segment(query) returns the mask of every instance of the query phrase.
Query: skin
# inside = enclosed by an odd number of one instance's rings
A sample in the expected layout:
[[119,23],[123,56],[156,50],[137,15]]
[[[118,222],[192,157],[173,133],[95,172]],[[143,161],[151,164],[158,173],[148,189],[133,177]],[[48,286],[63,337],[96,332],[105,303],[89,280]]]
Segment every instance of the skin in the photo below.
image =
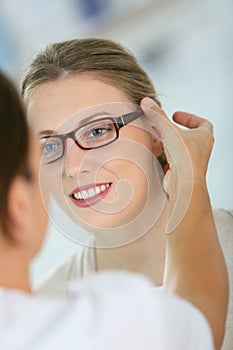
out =
[[[179,225],[172,230],[172,234],[167,234],[166,239],[166,264],[164,274],[164,288],[168,291],[184,297],[199,308],[207,318],[212,329],[216,349],[220,349],[223,340],[224,334],[228,300],[228,283],[227,272],[224,259],[218,239],[210,202],[206,181],[206,175],[208,164],[214,141],[213,134],[213,127],[207,120],[193,115],[181,112],[176,112],[173,117],[174,121],[179,124],[188,128],[187,130],[180,129],[176,126],[172,126],[182,140],[185,147],[189,155],[193,170],[192,179],[192,196],[187,211]],[[172,212],[177,194],[178,189],[177,184],[177,168],[171,153],[174,142],[172,138],[168,139],[162,124],[160,124],[161,141],[166,145],[165,151],[169,164],[169,169],[165,175],[164,181],[166,189],[169,195],[169,201],[170,211]],[[150,99],[143,99],[142,104],[147,110],[147,116],[151,123],[158,126],[155,114],[149,111],[158,111],[158,106]],[[179,164],[179,154],[175,161]],[[187,183],[183,184],[185,191],[187,188]],[[165,114],[163,118],[167,118]],[[168,119],[167,123],[171,123]]]
[[[220,348],[223,339],[228,297],[228,289],[226,268],[218,240],[205,179],[209,159],[213,144],[212,126],[209,122],[202,118],[180,112],[174,114],[174,121],[188,129],[184,131],[171,123],[163,112],[151,99],[145,98],[141,103],[150,126],[157,129],[154,137],[139,128],[138,121],[122,129],[120,140],[138,141],[142,148],[147,150],[146,154],[160,155],[162,143],[169,163],[169,169],[164,176],[163,185],[169,197],[166,201],[158,221],[142,236],[130,244],[110,249],[97,249],[97,258],[98,268],[125,268],[130,270],[144,273],[148,276],[157,284],[163,284],[167,291],[180,295],[198,307],[208,319],[213,333],[216,349]],[[131,102],[120,90],[84,74],[41,85],[31,93],[27,102],[27,110],[30,123],[38,133],[44,130],[56,130],[59,125],[76,112],[108,102],[117,102],[126,103]],[[146,181],[143,177],[143,171],[134,167],[136,160],[132,163],[128,160],[106,158],[106,168],[97,166],[96,177],[102,181],[114,181],[119,178],[125,178],[137,189],[142,185],[143,191],[135,191],[131,204],[125,209],[110,216],[110,221],[104,222],[101,210],[94,210],[90,208],[85,212],[97,229],[103,225],[110,229],[110,224],[117,226],[124,224],[123,210],[128,210],[127,215],[137,215],[145,201],[144,196],[146,187],[154,190],[152,198],[158,193],[159,181],[154,183],[148,167]],[[96,156],[91,156],[83,161],[87,151],[78,150],[76,146],[71,146],[64,166],[60,171],[65,197],[73,186],[77,186],[80,173],[88,177]],[[191,165],[191,180],[185,181],[178,187],[180,171],[175,164],[183,164],[179,152],[174,159],[172,151],[176,145],[176,138],[167,136],[171,129],[181,139]],[[191,195],[186,210],[180,221],[171,223],[170,234],[164,235],[167,230],[167,222],[172,216],[180,190],[187,193],[191,185]],[[114,202],[122,194],[113,187],[113,191],[106,196],[108,203]],[[83,214],[82,221],[87,221],[84,214],[75,207],[76,212],[79,217]],[[135,174],[137,170],[138,183],[134,183]],[[159,120],[154,112],[158,113],[164,117]],[[148,156],[147,165],[151,164]],[[96,94],[90,94],[91,89]],[[164,119],[168,128],[164,126]],[[62,197],[56,199],[61,202]],[[60,202],[61,207],[65,204]]]
[[[49,187],[60,206],[67,214],[71,215],[70,207],[76,215],[74,219],[76,223],[83,226],[89,231],[97,233],[99,239],[99,228],[117,229],[117,234],[128,235],[129,227],[121,227],[130,221],[130,231],[135,232],[139,225],[134,220],[144,208],[146,201],[154,205],[148,205],[151,209],[158,206],[157,199],[159,194],[163,205],[165,200],[162,194],[161,181],[155,175],[152,159],[153,155],[158,155],[162,152],[161,144],[149,133],[142,129],[142,121],[138,120],[120,129],[120,138],[111,145],[104,147],[105,159],[100,159],[104,149],[97,149],[91,152],[79,149],[72,140],[68,140],[70,148],[64,161],[63,168],[61,161],[46,166],[45,170],[47,177],[53,179]],[[112,102],[117,115],[129,112],[129,98],[117,88],[87,75],[80,75],[42,85],[33,91],[27,102],[27,114],[31,125],[37,134],[42,133],[46,130],[56,130],[59,126],[59,133],[71,131],[76,126],[72,125],[61,124],[76,113],[97,105],[96,106]],[[164,266],[165,239],[163,235],[166,210],[166,206],[160,219],[147,230],[147,234],[136,240],[132,243],[111,249],[97,249],[97,261],[99,269],[108,268],[127,268],[131,270],[143,272],[154,280],[156,284],[161,284]],[[111,189],[105,198],[104,203],[98,203],[93,207],[79,209],[71,201],[69,195],[71,191],[79,185],[95,182],[112,182]],[[61,177],[64,193],[58,193],[58,184],[55,180]],[[127,143],[127,153],[132,147],[131,158],[125,151]],[[128,192],[133,197],[128,205]],[[92,89],[96,94],[89,94]],[[144,226],[145,220],[140,219]],[[82,112],[79,118],[83,120]],[[105,166],[100,166],[102,160]],[[150,217],[155,216],[152,211]],[[106,210],[110,207],[113,211]],[[143,158],[143,163],[139,161]]]
[[39,178],[40,150],[35,136],[31,134],[30,143],[29,166],[32,172],[33,177],[31,181],[27,181],[20,175],[16,176],[10,187],[8,198],[8,206],[9,218],[8,233],[4,232],[0,226],[0,285],[9,288],[16,288],[31,293],[31,289],[29,277],[29,264],[31,260],[37,253],[42,245],[47,225],[47,215],[43,205],[40,193]]

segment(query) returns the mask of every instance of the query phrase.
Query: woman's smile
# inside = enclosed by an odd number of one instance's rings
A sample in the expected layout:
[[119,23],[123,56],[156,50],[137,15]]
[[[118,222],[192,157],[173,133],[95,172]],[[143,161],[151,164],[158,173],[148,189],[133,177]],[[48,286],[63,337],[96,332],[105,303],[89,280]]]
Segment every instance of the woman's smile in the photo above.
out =
[[[144,213],[145,206],[151,197],[157,198],[161,190],[161,181],[156,175],[154,163],[154,144],[146,122],[142,117],[125,126],[120,130],[118,139],[104,147],[93,149],[81,149],[71,139],[61,162],[54,162],[42,167],[47,182],[49,182],[51,194],[62,209],[74,222],[92,232],[99,228],[118,228],[133,222]],[[92,76],[81,74],[54,82],[50,82],[44,86],[39,86],[31,95],[27,110],[30,122],[34,125],[37,133],[42,135],[44,130],[56,130],[57,134],[65,134],[87,122],[86,118],[103,110],[116,118],[136,110],[129,97],[121,90]],[[90,94],[90,91],[95,91],[95,94]]]
[[84,208],[89,207],[94,205],[103,199],[108,193],[110,191],[111,183],[99,183],[97,184],[88,184],[84,186],[79,187],[73,190],[70,195],[69,195],[73,203],[77,206],[81,208]]

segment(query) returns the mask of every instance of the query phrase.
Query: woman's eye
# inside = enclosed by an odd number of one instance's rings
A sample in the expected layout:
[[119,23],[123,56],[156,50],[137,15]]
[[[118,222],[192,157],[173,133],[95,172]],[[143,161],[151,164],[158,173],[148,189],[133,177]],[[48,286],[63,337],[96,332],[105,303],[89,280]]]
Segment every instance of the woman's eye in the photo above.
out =
[[98,120],[86,125],[78,131],[80,132],[75,135],[76,136],[76,140],[78,140],[81,145],[85,148],[93,148],[98,147],[102,145],[107,144],[111,141],[115,139],[116,133],[115,126],[111,119],[110,120],[106,119],[107,120]]
[[96,137],[101,136],[108,132],[109,130],[109,128],[105,128],[107,127],[103,128],[99,128],[93,129],[90,131],[89,132],[89,136],[92,137]]
[[47,156],[47,155],[57,152],[61,149],[61,144],[60,142],[52,141],[48,141],[44,143],[42,143],[42,149],[43,155]]
[[56,151],[58,149],[58,145],[55,143],[49,143],[45,145],[44,146],[44,153],[46,154]]

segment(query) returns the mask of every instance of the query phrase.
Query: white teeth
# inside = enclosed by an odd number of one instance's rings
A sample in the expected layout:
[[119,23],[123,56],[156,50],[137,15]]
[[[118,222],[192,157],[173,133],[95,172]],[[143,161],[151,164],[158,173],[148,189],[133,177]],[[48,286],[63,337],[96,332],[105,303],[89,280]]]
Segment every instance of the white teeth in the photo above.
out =
[[95,196],[95,190],[92,188],[88,190],[88,194],[90,198],[91,197]]
[[95,188],[91,188],[87,190],[79,191],[73,194],[74,198],[78,200],[87,199],[93,197],[98,194],[106,190],[110,185],[111,184],[105,184],[107,185],[96,186]]
[[100,189],[101,191],[101,192],[105,190],[106,188],[106,186],[105,185],[101,185]]
[[75,193],[72,195],[76,198],[74,199],[79,199],[77,200],[82,199],[81,193],[79,192]]
[[96,194],[99,194],[101,191],[98,185],[95,189]]
[[84,190],[85,191],[81,191],[81,194],[83,199],[87,199],[89,196],[88,197],[88,192]]

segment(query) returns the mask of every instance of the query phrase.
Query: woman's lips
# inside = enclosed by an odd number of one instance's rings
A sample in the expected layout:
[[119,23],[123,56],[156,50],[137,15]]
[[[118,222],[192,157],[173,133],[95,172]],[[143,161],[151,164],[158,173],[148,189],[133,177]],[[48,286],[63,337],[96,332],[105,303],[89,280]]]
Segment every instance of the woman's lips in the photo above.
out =
[[89,207],[94,205],[100,201],[106,196],[110,189],[111,183],[100,183],[98,184],[90,184],[80,187],[79,187],[72,191],[70,195],[69,195],[73,203],[77,206],[81,208],[84,208]]

